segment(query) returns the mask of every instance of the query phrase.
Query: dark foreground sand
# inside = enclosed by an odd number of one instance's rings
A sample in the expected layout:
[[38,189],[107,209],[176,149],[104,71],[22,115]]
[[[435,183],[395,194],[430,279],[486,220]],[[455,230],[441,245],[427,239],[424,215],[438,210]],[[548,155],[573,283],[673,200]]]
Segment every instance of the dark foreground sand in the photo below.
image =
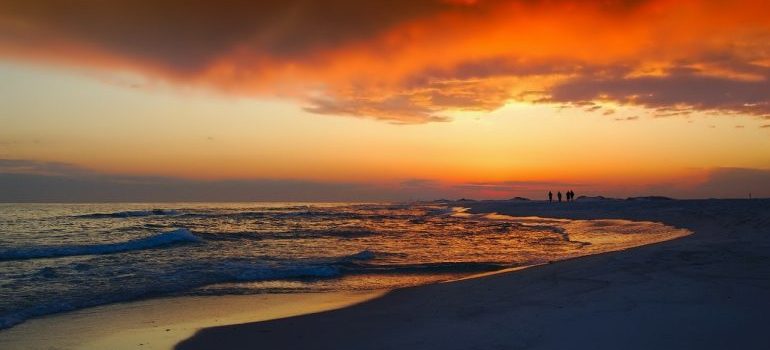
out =
[[704,201],[608,201],[564,203],[559,205],[537,202],[458,202],[476,212],[495,212],[516,216],[592,219],[603,218],[657,221],[693,231],[693,235],[672,241],[621,251],[579,258],[481,278],[396,290],[382,297],[342,309],[281,319],[203,329],[176,346],[180,349],[560,349],[770,349],[770,332],[767,328],[770,317],[770,200],[708,200]]

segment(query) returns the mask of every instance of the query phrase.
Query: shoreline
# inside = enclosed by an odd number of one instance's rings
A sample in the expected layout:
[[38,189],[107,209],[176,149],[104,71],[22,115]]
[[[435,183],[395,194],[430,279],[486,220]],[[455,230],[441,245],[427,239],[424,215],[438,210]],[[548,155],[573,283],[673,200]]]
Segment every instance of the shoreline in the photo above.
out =
[[[472,275],[460,279],[387,291],[241,295],[160,298],[107,305],[33,319],[15,327],[0,331],[0,347],[11,349],[103,349],[183,349],[228,348],[239,349],[261,344],[269,348],[343,348],[366,347],[366,339],[376,339],[385,348],[405,347],[435,349],[478,347],[569,348],[571,343],[540,343],[549,337],[538,333],[553,327],[576,327],[582,324],[568,324],[574,313],[595,314],[598,309],[582,310],[571,304],[565,295],[573,297],[597,292],[614,283],[644,283],[637,270],[631,273],[620,262],[638,265],[638,258],[661,250],[665,251],[700,246],[714,240],[724,240],[725,233],[716,232],[709,210],[723,210],[713,203],[706,205],[706,215],[699,209],[688,215],[676,218],[693,203],[701,204],[705,201],[675,201],[671,203],[617,203],[607,208],[608,203],[570,203],[571,207],[550,205],[543,202],[483,201],[458,203],[474,213],[573,219],[615,219],[655,221],[692,231],[690,235],[621,250],[570,258],[544,264],[519,267]],[[618,302],[617,298],[634,299],[634,293],[609,293],[605,299],[591,301],[604,313],[614,309],[633,309],[634,302]],[[750,299],[752,307],[741,306],[738,311],[761,323],[762,312],[770,312],[770,303],[754,295]],[[770,201],[756,200],[761,218],[770,223]],[[611,325],[636,325],[645,323],[637,319],[630,322],[621,318],[612,320]],[[770,290],[770,272],[765,280],[759,279],[763,292]],[[521,304],[505,305],[508,297],[524,300],[534,299]],[[521,327],[513,332],[498,332],[509,323]],[[686,295],[674,294],[670,303],[679,304]],[[546,313],[550,319],[532,323],[529,318],[540,318]],[[607,348],[622,346],[616,338]],[[585,277],[598,272],[605,278]],[[581,334],[569,334],[569,338],[578,340]],[[769,239],[761,239],[763,245],[770,247]],[[404,339],[398,342],[391,338],[395,334]],[[346,325],[353,325],[353,330],[345,330]],[[657,298],[665,301],[666,293]],[[691,340],[691,335],[678,340]],[[456,340],[445,342],[446,336]],[[584,329],[583,336],[592,332]]]
[[629,249],[585,256],[477,278],[398,289],[377,298],[349,307],[318,313],[280,319],[204,329],[177,345],[179,350],[212,348],[245,349],[258,345],[271,349],[393,349],[398,348],[445,349],[492,348],[552,349],[576,348],[613,349],[689,348],[708,349],[740,348],[749,349],[770,348],[770,337],[765,334],[764,320],[770,312],[770,216],[770,200],[702,200],[694,201],[575,202],[560,206],[537,202],[499,201],[461,202],[474,212],[575,219],[617,219],[654,221],[695,232],[688,236]]
[[[345,289],[345,280],[355,280],[356,273],[342,273],[330,279],[341,281],[332,283],[344,285],[338,288],[321,288],[331,292],[356,290],[393,289],[449,281],[460,278],[467,278],[506,271],[513,267],[519,268],[523,266],[567,259],[572,257],[628,248],[669,239],[673,236],[686,235],[689,231],[675,229],[655,223],[635,222],[617,220],[593,223],[589,220],[567,220],[531,217],[519,218],[493,213],[474,214],[467,212],[470,208],[441,205],[443,209],[434,214],[439,218],[447,216],[447,220],[476,220],[482,228],[489,222],[496,226],[500,221],[503,228],[508,229],[504,221],[514,221],[514,227],[535,228],[561,236],[561,242],[575,243],[581,247],[566,254],[561,251],[548,253],[548,245],[543,245],[539,242],[525,243],[540,246],[537,257],[526,257],[505,264],[506,257],[499,257],[490,264],[480,260],[480,266],[471,267],[467,270],[416,272],[412,278],[409,273],[385,274],[379,277],[364,278],[360,285],[352,285]],[[142,238],[133,238],[103,245],[93,244],[86,247],[107,248],[105,252],[98,249],[78,250],[45,249],[41,252],[33,248],[7,251],[3,256],[10,260],[87,256],[97,256],[128,251],[141,251],[159,246],[164,242],[205,242],[204,236],[196,236],[187,228],[170,228],[154,235]],[[3,315],[1,331],[34,319],[112,304],[127,303],[173,296],[196,295],[228,295],[228,293],[166,293],[148,293],[142,296],[122,298],[122,292],[117,292],[111,301],[101,299],[101,295],[95,295],[96,299],[81,298],[81,302],[71,305],[65,300],[43,303],[44,308],[29,307],[18,312]],[[166,216],[172,217],[185,214],[190,207],[166,209],[150,209],[128,203],[121,208],[106,209],[102,208],[92,208],[83,214],[77,209],[70,215],[75,218],[88,218],[100,219]],[[369,246],[360,246],[361,252],[350,255],[343,255],[342,261],[352,258],[368,260],[376,257]],[[511,240],[516,241],[517,233],[511,236],[495,235],[494,239]],[[482,248],[470,246],[467,253],[473,254]],[[498,246],[487,246],[484,251],[495,252]],[[148,241],[159,242],[143,248],[141,243]],[[468,232],[461,232],[460,240],[468,240]],[[311,287],[298,293],[317,293]],[[398,275],[407,282],[384,282],[398,279]],[[230,295],[247,294],[236,291]],[[637,226],[645,227],[648,231],[640,230]],[[435,232],[442,232],[443,228],[439,227]],[[454,259],[446,259],[449,265]],[[175,223],[174,227],[185,227]],[[604,230],[605,225],[613,228]],[[57,274],[52,270],[45,273]],[[140,247],[133,247],[137,241]],[[117,252],[111,248],[118,246]],[[90,265],[85,265],[84,269],[89,269]],[[266,291],[257,294],[274,292]],[[597,234],[589,234],[595,230]],[[298,207],[292,204],[291,208]],[[229,283],[219,282],[224,285]]]
[[197,331],[206,327],[228,325],[262,321],[336,309],[360,303],[382,295],[384,291],[368,291],[364,292],[335,292],[311,293],[234,295],[165,297],[110,304],[39,317],[0,332],[0,349],[91,349],[95,350],[110,349],[116,350],[133,349],[171,349],[178,342],[191,336]]

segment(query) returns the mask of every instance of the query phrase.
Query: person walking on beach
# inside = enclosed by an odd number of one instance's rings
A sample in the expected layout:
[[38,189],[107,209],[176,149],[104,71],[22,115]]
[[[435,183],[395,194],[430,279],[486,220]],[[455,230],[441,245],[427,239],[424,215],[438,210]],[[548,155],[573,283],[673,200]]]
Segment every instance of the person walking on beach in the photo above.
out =
[[557,193],[558,202],[562,202],[562,194],[559,190]]
[[552,202],[553,200],[553,194],[550,190],[548,193],[548,198],[549,202]]

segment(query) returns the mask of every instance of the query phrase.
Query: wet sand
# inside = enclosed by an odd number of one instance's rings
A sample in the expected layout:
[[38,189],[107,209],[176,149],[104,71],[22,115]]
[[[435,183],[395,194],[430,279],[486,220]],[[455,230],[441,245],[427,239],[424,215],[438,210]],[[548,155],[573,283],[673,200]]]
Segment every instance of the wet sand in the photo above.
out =
[[70,349],[116,350],[129,349],[171,349],[178,342],[191,336],[201,328],[261,321],[341,308],[379,296],[381,291],[351,293],[273,294],[228,296],[173,297],[107,305],[33,319],[22,324],[0,332],[0,350],[23,349],[27,350]]

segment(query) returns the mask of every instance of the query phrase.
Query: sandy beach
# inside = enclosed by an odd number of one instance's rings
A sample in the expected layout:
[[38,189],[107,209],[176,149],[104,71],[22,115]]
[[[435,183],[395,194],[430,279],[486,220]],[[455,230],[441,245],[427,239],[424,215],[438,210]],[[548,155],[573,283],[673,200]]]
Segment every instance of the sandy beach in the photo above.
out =
[[598,349],[671,349],[675,348],[706,349],[770,349],[770,337],[764,330],[770,304],[770,200],[637,201],[588,201],[559,205],[537,202],[515,201],[461,202],[475,212],[495,212],[515,216],[538,216],[560,218],[651,220],[691,230],[694,234],[684,238],[627,250],[579,258],[481,278],[395,290],[382,297],[346,308],[294,317],[204,329],[177,345],[176,349],[248,349],[255,348],[282,349],[543,349],[583,348]]
[[280,349],[553,349],[576,348],[607,349],[697,348],[702,349],[769,349],[770,337],[763,330],[770,307],[770,200],[713,200],[691,201],[646,200],[626,201],[585,201],[557,204],[531,201],[490,201],[449,203],[469,208],[471,213],[496,213],[520,217],[532,216],[573,219],[655,221],[694,232],[690,236],[650,245],[496,273],[489,273],[456,281],[399,289],[388,292],[290,294],[164,298],[108,305],[34,319],[0,333],[0,348],[7,349]]
[[364,292],[312,293],[244,295],[169,297],[106,305],[34,319],[12,328],[0,331],[0,349],[48,350],[53,349],[127,350],[132,349],[171,349],[180,341],[191,336],[201,328],[261,321],[341,308],[380,296],[380,291]]

